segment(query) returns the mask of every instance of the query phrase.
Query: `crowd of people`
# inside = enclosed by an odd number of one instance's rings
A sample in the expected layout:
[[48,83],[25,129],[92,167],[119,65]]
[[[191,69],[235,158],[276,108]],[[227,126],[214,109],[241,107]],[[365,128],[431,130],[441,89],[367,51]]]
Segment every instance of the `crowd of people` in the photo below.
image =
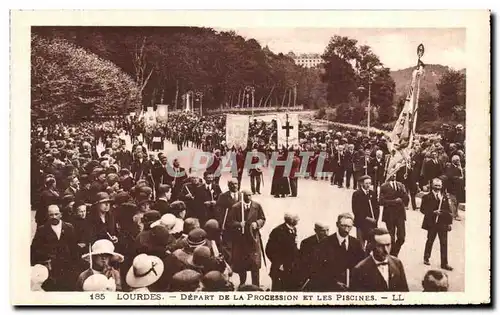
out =
[[[272,291],[408,291],[403,264],[396,258],[405,238],[405,218],[411,200],[411,208],[424,214],[423,228],[429,232],[423,260],[428,265],[434,239],[439,236],[441,252],[441,268],[449,271],[453,269],[447,262],[447,236],[454,219],[459,220],[458,205],[465,202],[465,143],[463,126],[444,126],[440,136],[420,138],[414,142],[410,163],[386,181],[386,164],[390,155],[384,134],[371,135],[345,130],[315,130],[308,124],[299,124],[300,143],[289,148],[277,145],[276,123],[252,120],[247,148],[228,148],[225,139],[225,118],[221,115],[199,117],[190,113],[169,114],[168,122],[151,127],[136,119],[116,118],[101,122],[80,122],[72,124],[40,124],[33,127],[31,141],[31,202],[37,228],[31,247],[32,285],[33,290],[62,291],[149,291],[160,292],[197,291],[260,291],[260,265],[269,259]],[[299,196],[298,173],[303,157],[302,152],[313,152],[306,167],[310,180],[324,181],[339,188],[353,188],[352,209],[338,216],[336,233],[330,235],[327,225],[317,222],[314,235],[304,240],[299,247],[296,241],[297,214],[286,213],[283,224],[273,229],[264,247],[260,231],[266,221],[264,208],[251,196],[261,193],[262,168],[247,170],[251,181],[251,191],[241,188],[245,157],[248,152],[262,152],[267,158],[264,164],[268,166],[274,151],[282,161],[293,155],[292,171],[285,175],[282,167],[275,166],[270,193],[278,198]],[[200,179],[162,151],[164,140],[172,142],[182,151],[187,145],[210,153],[213,159]],[[424,277],[423,289],[438,291],[447,289],[447,274],[440,270],[433,270]],[[229,154],[236,154],[237,174],[224,185],[217,170],[223,157]],[[425,192],[420,206],[415,200],[420,191]],[[124,137],[129,137],[133,145],[129,151]],[[248,270],[251,274],[251,285],[246,285]],[[356,227],[356,238],[348,235]],[[240,285],[235,287],[235,273]]]

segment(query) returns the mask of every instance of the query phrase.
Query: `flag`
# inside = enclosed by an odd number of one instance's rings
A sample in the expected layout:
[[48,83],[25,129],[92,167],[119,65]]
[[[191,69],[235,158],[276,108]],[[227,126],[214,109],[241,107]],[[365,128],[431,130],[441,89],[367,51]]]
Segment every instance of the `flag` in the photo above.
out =
[[168,120],[168,106],[170,105],[166,105],[158,104],[157,107],[156,113],[156,117],[157,121],[162,122],[167,122]]
[[153,107],[149,107],[148,106],[147,111],[144,117],[145,117],[145,124],[148,126],[152,126],[156,124],[156,114]]
[[288,147],[299,144],[299,121],[298,114],[282,113],[276,114],[277,128],[277,141],[278,145],[285,147],[288,143]]
[[386,171],[386,179],[397,173],[400,168],[410,164],[411,160],[410,155],[411,147],[416,125],[416,115],[418,107],[418,103],[420,80],[424,72],[423,63],[419,63],[418,68],[413,71],[411,83],[404,106],[389,137],[388,147],[391,154]]
[[249,116],[245,115],[241,115],[227,114],[226,119],[226,143],[229,148],[233,148],[232,147],[245,149],[247,145],[248,140],[249,126]]

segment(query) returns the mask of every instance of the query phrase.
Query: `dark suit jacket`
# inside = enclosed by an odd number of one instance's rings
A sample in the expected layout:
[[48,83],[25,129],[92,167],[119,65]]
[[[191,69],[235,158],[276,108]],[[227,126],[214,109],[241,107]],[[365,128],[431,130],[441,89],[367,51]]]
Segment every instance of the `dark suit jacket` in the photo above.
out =
[[352,211],[355,217],[354,221],[354,225],[359,228],[364,229],[368,229],[375,228],[376,224],[371,223],[367,218],[371,218],[372,216],[369,201],[370,199],[371,201],[372,208],[375,221],[379,220],[378,219],[380,210],[376,194],[373,191],[369,190],[369,196],[366,195],[363,190],[359,189],[354,191],[352,197]]
[[[407,206],[409,202],[409,197],[403,184],[399,182],[396,182],[397,190],[393,189],[390,182],[386,182],[381,186],[380,191],[380,205],[384,206],[383,212],[383,216],[382,220],[387,223],[393,223],[401,219],[406,220],[406,213],[405,206]],[[400,201],[396,200],[400,197]]]
[[78,260],[78,252],[77,239],[74,228],[70,223],[62,222],[62,227],[60,239],[58,240],[54,231],[52,230],[50,222],[48,222],[37,229],[31,245],[31,264],[34,265],[50,259],[57,262],[58,265],[66,265]]
[[93,243],[100,239],[106,239],[110,240],[108,233],[112,236],[117,236],[117,231],[116,227],[115,218],[111,212],[112,210],[105,214],[106,220],[105,224],[102,222],[96,210],[90,212],[86,219],[86,237],[85,239],[86,243]]
[[318,257],[320,248],[320,244],[326,239],[324,239],[320,242],[315,234],[309,237],[308,237],[301,242],[300,247],[300,261],[298,265],[298,271],[300,274],[302,284],[309,279],[310,279],[315,272],[314,268],[313,263],[319,259]]
[[319,248],[319,258],[314,265],[315,270],[317,270],[316,277],[311,280],[311,286],[319,291],[338,291],[340,288],[337,283],[338,282],[346,284],[346,269],[352,269],[366,256],[359,241],[355,238],[351,236],[348,236],[349,239],[347,251],[340,245],[337,236],[337,232],[332,235],[328,236],[326,240],[322,242]]
[[169,213],[169,209],[170,207],[168,202],[164,200],[157,200],[152,207],[153,210],[155,210],[159,211],[161,215],[163,215]]
[[221,194],[220,194],[218,200],[217,198],[216,207],[216,218],[221,228],[222,232],[228,228],[227,221],[227,217],[225,222],[224,223],[224,219],[228,212],[234,204],[241,200],[241,193],[237,191],[237,198],[236,200],[232,198],[230,190],[225,192]]
[[350,291],[359,292],[382,292],[386,291],[395,292],[407,292],[409,291],[404,269],[404,268],[401,262],[398,258],[391,256],[388,257],[389,277],[389,283],[387,284],[378,269],[372,257],[368,256],[352,269],[350,280]]
[[422,226],[422,229],[429,230],[443,230],[447,231],[448,226],[452,224],[453,220],[452,214],[449,203],[449,200],[446,194],[442,194],[441,210],[443,211],[439,216],[433,213],[439,208],[439,200],[435,196],[433,192],[431,192],[422,196],[422,201],[420,210],[424,215]]
[[271,263],[270,276],[272,277],[276,276],[280,273],[279,268],[283,266],[284,271],[290,274],[299,257],[299,251],[297,247],[296,238],[297,236],[295,228],[289,229],[287,225],[283,223],[272,230],[269,236],[269,239],[266,245],[265,252]]
[[429,181],[442,175],[443,175],[443,169],[441,163],[439,163],[439,159],[436,164],[432,159],[425,162],[424,161],[423,171],[424,179],[425,181]]

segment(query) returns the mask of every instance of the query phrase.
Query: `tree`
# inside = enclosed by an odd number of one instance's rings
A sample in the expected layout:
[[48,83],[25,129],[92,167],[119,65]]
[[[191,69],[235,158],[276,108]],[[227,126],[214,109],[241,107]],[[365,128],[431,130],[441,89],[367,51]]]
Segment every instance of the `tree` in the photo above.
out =
[[424,122],[434,121],[438,118],[437,114],[436,105],[436,100],[430,93],[425,90],[421,90],[419,97],[418,109],[417,122],[417,127],[421,125]]
[[347,102],[350,94],[356,91],[357,87],[356,82],[356,76],[353,68],[349,63],[336,55],[332,55],[325,63],[325,72],[322,77],[322,81],[327,84],[327,99],[329,103],[334,105]]
[[31,109],[34,117],[47,119],[59,117],[66,119],[83,118],[92,118],[93,116],[114,115],[135,110],[140,106],[141,98],[139,90],[133,79],[111,62],[100,58],[96,55],[88,52],[81,48],[60,39],[47,39],[33,34],[31,41],[31,57],[32,61],[31,80]]
[[451,118],[455,113],[459,113],[465,106],[466,91],[465,90],[465,74],[455,70],[449,69],[441,78],[437,86],[439,94],[438,99],[438,109],[439,115],[443,118]]

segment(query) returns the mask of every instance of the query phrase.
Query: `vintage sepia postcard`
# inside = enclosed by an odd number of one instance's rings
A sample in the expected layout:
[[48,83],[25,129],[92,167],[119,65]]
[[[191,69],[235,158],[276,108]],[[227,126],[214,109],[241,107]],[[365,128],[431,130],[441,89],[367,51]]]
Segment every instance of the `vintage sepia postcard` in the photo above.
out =
[[263,305],[442,305],[491,303],[490,188],[490,11],[63,11],[11,11],[11,162],[29,167],[11,167],[10,243],[11,303],[15,305]]

